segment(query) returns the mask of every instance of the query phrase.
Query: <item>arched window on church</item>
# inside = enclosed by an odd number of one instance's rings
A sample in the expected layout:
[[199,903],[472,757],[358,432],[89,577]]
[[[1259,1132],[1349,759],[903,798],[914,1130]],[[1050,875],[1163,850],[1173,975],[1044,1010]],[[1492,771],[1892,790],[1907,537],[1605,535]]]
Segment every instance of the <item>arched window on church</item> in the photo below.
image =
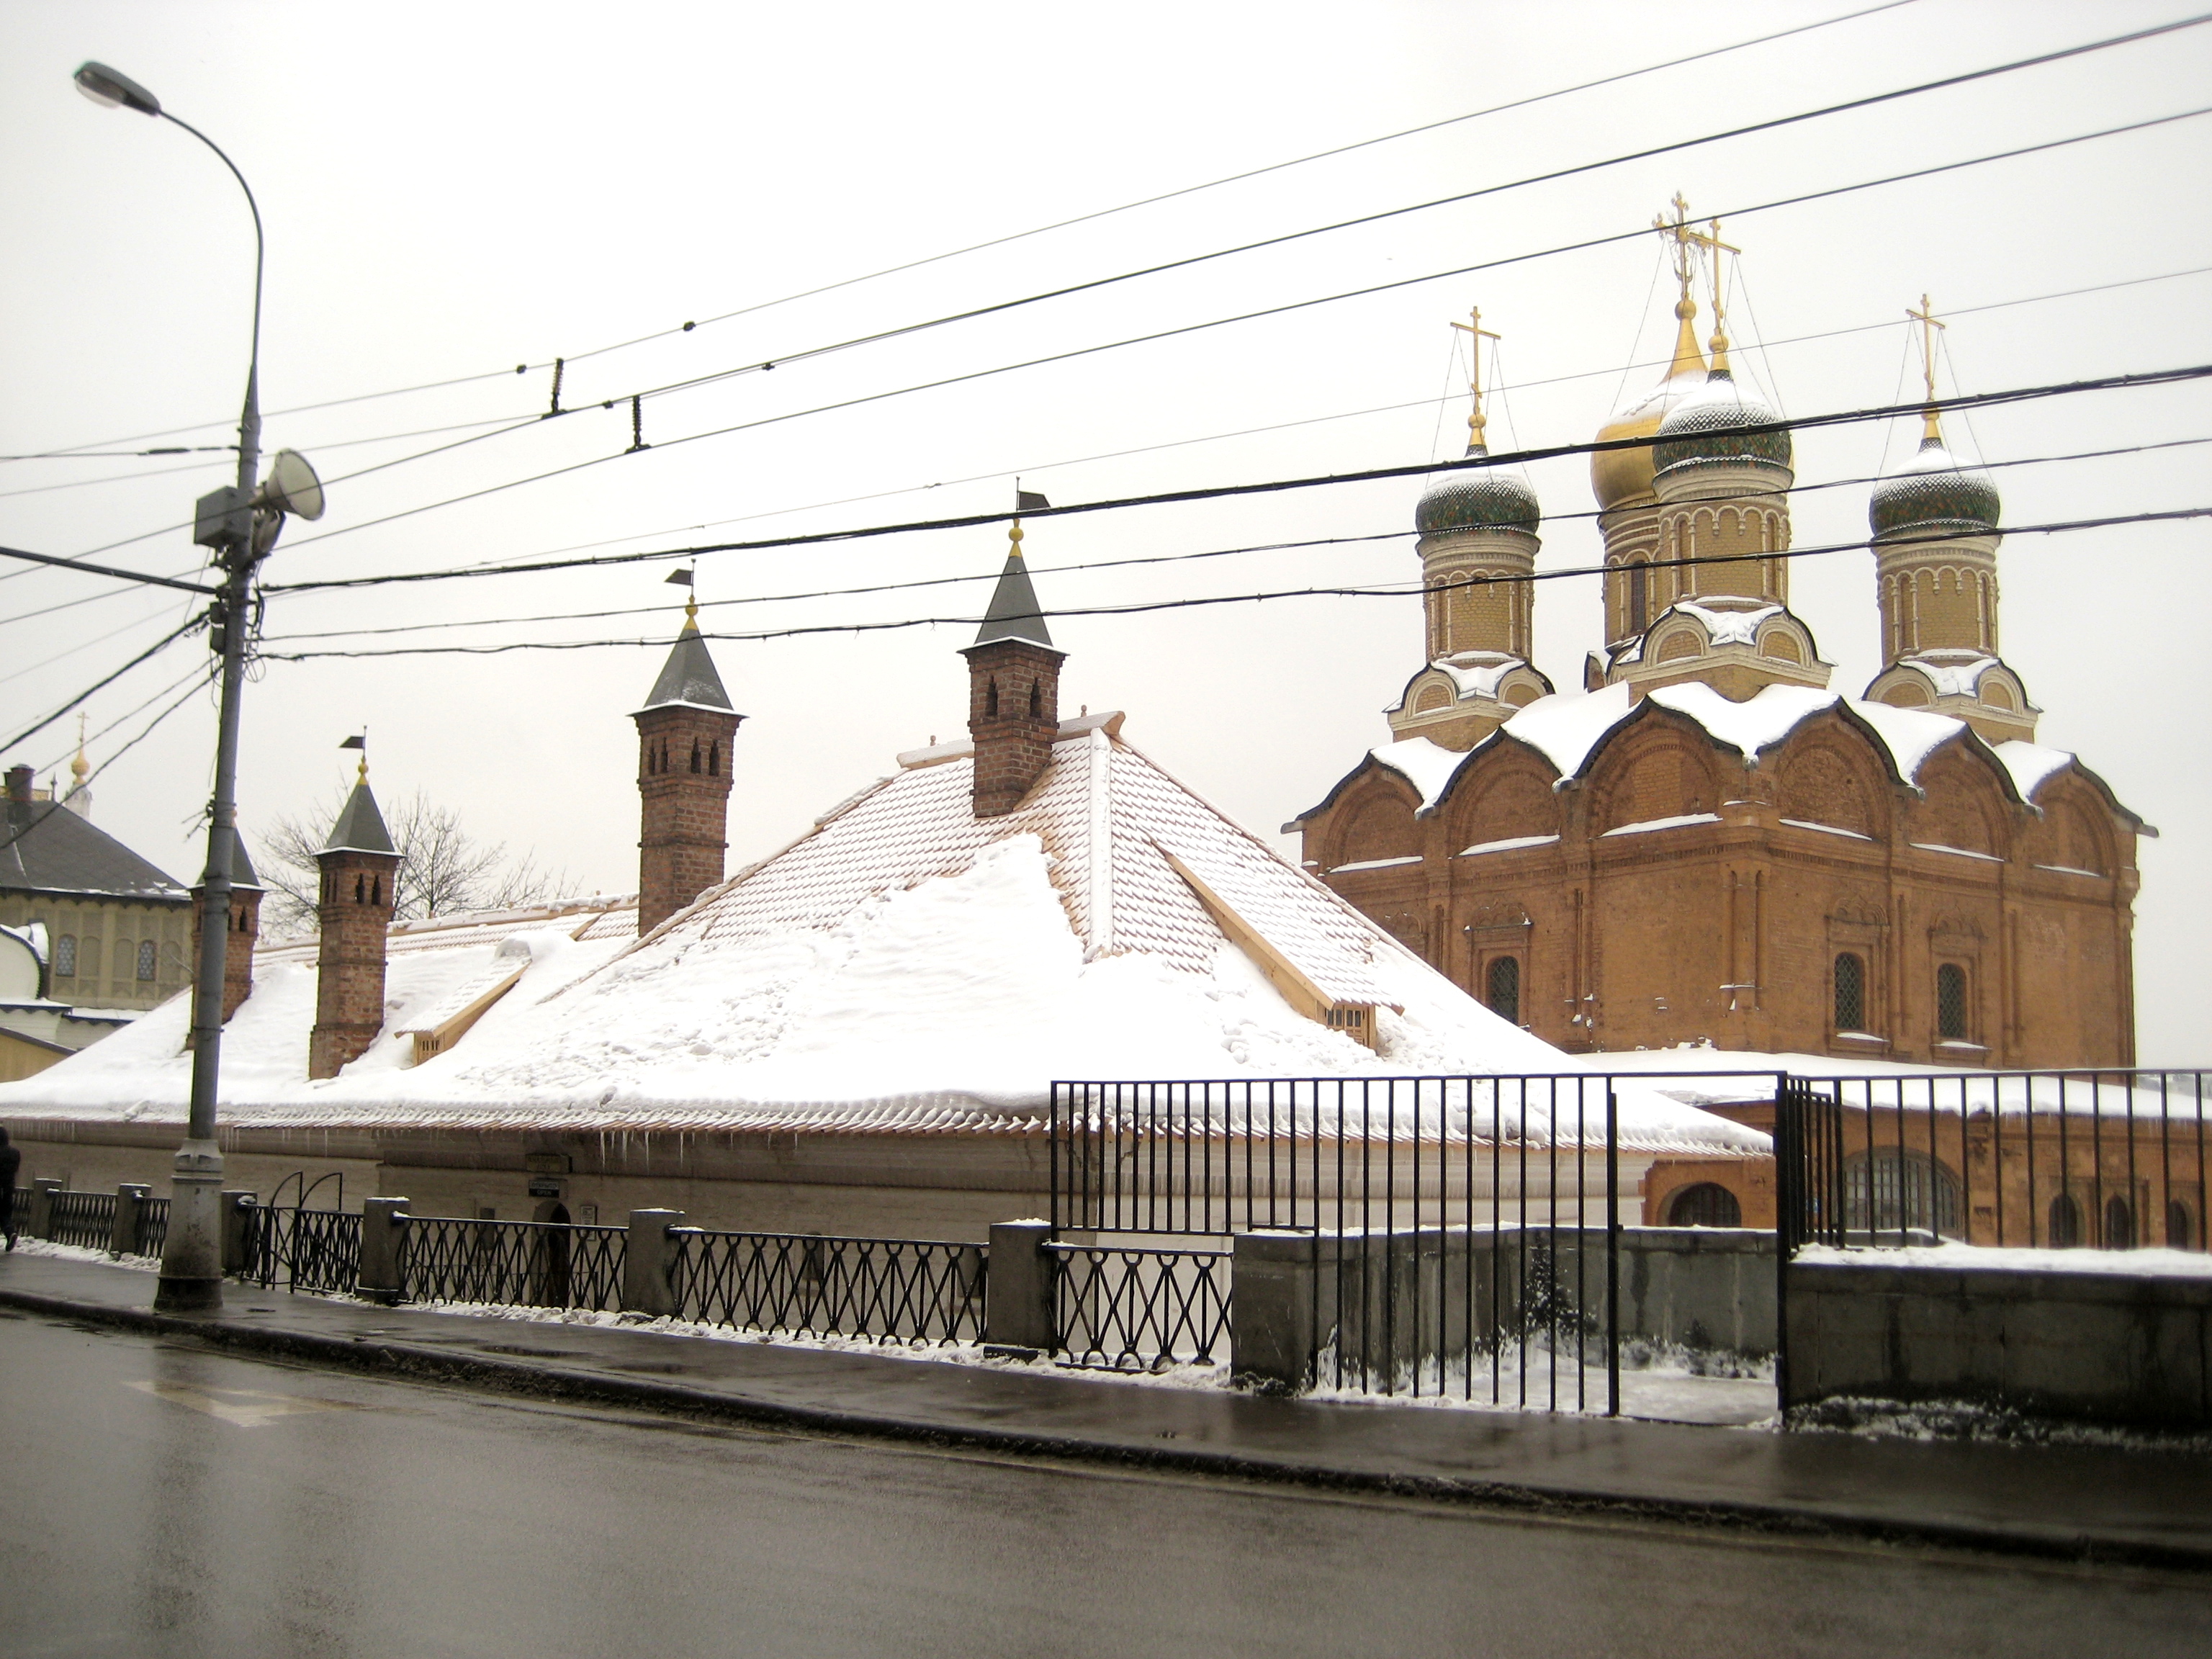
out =
[[1835,1030],[1843,1032],[1857,1032],[1865,1030],[1865,966],[1863,959],[1854,952],[1843,952],[1835,957],[1833,967],[1833,1016]]
[[2050,1249],[2076,1249],[2081,1243],[2082,1224],[2080,1207],[2070,1194],[2063,1192],[2053,1198],[2049,1207],[2046,1242]]
[[1032,720],[1042,719],[1042,693],[1041,682],[1033,679],[1030,689],[1029,700],[1029,717]]
[[74,977],[77,971],[78,942],[75,935],[63,934],[57,941],[53,963],[53,975],[58,977]]
[[690,761],[690,769],[692,774],[696,775],[701,773],[702,766],[702,756],[698,740],[695,738],[691,748]]
[[357,872],[355,888],[355,902],[359,904],[366,901],[367,885],[365,875]]
[[1965,968],[1954,963],[1939,965],[1936,975],[1936,1024],[1938,1037],[1945,1041],[1969,1041],[1967,978]]
[[1487,1006],[1502,1018],[1516,1025],[1521,1024],[1521,965],[1517,957],[1508,955],[1492,958],[1486,973],[1485,1000]]
[[708,776],[720,776],[720,759],[719,739],[710,742],[708,757]]
[[1648,567],[1640,558],[1631,562],[1628,568],[1627,586],[1628,595],[1627,611],[1628,632],[1641,635],[1648,628],[1650,601],[1649,584],[1650,574]]
[[143,940],[139,943],[137,952],[135,978],[141,981],[153,981],[156,977],[158,949],[156,940]]
[[985,714],[987,718],[996,718],[1000,711],[999,688],[994,677],[987,682]]
[[381,881],[380,873],[372,878],[370,903],[380,908],[382,904],[381,891]]
[[2191,1213],[2186,1203],[2179,1199],[2171,1199],[2166,1207],[2166,1243],[2169,1249],[2189,1249],[2194,1232]]
[[2132,1206],[2124,1196],[2114,1194],[2106,1204],[2102,1243],[2106,1249],[2132,1249],[2136,1243]]

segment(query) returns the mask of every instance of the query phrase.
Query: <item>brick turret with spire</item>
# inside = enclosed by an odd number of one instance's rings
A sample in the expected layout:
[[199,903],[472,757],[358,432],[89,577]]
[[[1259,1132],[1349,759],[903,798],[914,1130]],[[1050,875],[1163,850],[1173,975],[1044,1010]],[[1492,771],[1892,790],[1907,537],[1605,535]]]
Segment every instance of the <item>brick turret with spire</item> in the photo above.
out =
[[364,739],[353,738],[344,746],[363,748],[356,783],[316,860],[321,870],[318,911],[319,925],[317,1017],[310,1038],[308,1076],[312,1079],[328,1079],[372,1046],[384,1024],[387,933],[396,908],[399,854],[394,847],[368,784]]
[[[696,598],[687,599],[684,623],[643,708],[633,714],[640,738],[638,785],[641,795],[639,932],[643,935],[723,879],[733,738],[743,717],[734,711],[696,623]],[[669,580],[690,585],[692,573],[680,570]]]
[[[1011,525],[1009,554],[975,643],[963,651],[970,672],[969,730],[974,744],[973,805],[977,818],[999,817],[1014,811],[1048,767],[1059,723],[1057,696],[1060,670],[1066,654],[1053,645],[1020,551],[1024,533],[1018,516]],[[1018,507],[1046,506],[1042,495],[1018,494]]]
[[[247,854],[242,836],[233,841],[228,940],[226,948],[222,1019],[227,1024],[253,991],[252,959],[258,940],[258,912],[264,891]],[[191,961],[196,969],[199,961],[206,882],[205,874],[193,888]],[[189,1032],[185,1046],[191,1046]]]

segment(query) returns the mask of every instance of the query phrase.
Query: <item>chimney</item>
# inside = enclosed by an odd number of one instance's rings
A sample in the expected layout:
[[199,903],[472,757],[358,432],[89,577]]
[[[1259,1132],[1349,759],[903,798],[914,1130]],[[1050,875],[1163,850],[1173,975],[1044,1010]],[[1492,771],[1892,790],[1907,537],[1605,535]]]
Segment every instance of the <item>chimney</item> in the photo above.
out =
[[973,807],[978,819],[1000,817],[1015,811],[1048,767],[1058,728],[1057,695],[1060,670],[1066,653],[1053,646],[1021,555],[1022,531],[1018,519],[1011,527],[1009,554],[975,642],[963,650],[970,674],[969,731],[974,743]]
[[[310,1036],[309,1078],[328,1079],[373,1045],[384,1024],[387,933],[396,905],[397,875],[400,860],[368,786],[364,757],[356,786],[316,859],[321,872],[318,911],[320,930],[316,1023]],[[231,1005],[227,975],[226,1012]]]
[[[246,851],[242,835],[234,838],[228,935],[227,939],[222,1019],[226,1024],[252,993],[253,955],[257,945],[258,910],[264,893]],[[199,965],[206,883],[204,878],[193,887],[193,930],[191,961],[196,978]],[[192,1042],[188,1032],[186,1047]]]
[[744,717],[734,712],[696,622],[696,601],[687,601],[685,622],[644,707],[633,714],[640,736],[641,850],[638,927],[641,937],[723,878],[734,735]]
[[8,769],[6,773],[7,797],[11,803],[27,805],[33,801],[33,768],[27,764],[19,764]]

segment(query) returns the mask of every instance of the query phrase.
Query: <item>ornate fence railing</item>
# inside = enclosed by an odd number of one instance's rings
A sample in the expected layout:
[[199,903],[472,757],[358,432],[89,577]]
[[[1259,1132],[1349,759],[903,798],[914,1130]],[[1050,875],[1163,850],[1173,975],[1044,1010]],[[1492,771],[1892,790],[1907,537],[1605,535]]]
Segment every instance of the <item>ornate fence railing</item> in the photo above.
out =
[[1209,1364],[1230,1358],[1231,1251],[1224,1249],[1081,1244],[1057,1240],[1047,1247],[1055,1259],[1055,1322],[1061,1363],[1088,1368],[1159,1370],[1176,1363]]
[[112,1241],[118,1195],[114,1193],[60,1191],[52,1194],[46,1234],[51,1242],[79,1248],[108,1249]]
[[982,1339],[988,1251],[981,1245],[932,1241],[677,1229],[671,1235],[677,1246],[672,1286],[678,1317],[700,1322],[807,1336],[842,1335],[917,1346]]
[[1806,1243],[1863,1249],[1948,1240],[1980,1246],[2206,1250],[2208,1110],[2208,1073],[2104,1070],[1953,1073],[1883,1078],[1790,1076],[1778,1104],[1777,1148],[1784,1256]]
[[164,1250],[171,1209],[171,1199],[150,1197],[140,1199],[137,1221],[137,1253],[143,1256],[159,1257]]
[[357,1285],[361,1249],[362,1218],[359,1212],[253,1206],[244,1214],[246,1269],[241,1276],[265,1286],[335,1294],[351,1294]]
[[444,1301],[615,1311],[620,1308],[627,1232],[623,1227],[407,1216],[399,1255],[402,1299],[410,1302]]

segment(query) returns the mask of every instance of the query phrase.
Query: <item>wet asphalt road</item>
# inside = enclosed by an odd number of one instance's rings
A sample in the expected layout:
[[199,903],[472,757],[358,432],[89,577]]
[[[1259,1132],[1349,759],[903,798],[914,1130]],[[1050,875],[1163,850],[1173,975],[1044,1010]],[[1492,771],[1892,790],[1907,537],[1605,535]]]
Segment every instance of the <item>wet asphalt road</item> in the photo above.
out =
[[1024,1655],[2170,1655],[2212,1653],[2212,1581],[1825,1544],[1791,1544],[1673,1526],[1545,1521],[1410,1502],[1355,1500],[1176,1476],[1134,1475],[549,1407],[501,1395],[269,1363],[0,1310],[0,1656],[661,1656]]

